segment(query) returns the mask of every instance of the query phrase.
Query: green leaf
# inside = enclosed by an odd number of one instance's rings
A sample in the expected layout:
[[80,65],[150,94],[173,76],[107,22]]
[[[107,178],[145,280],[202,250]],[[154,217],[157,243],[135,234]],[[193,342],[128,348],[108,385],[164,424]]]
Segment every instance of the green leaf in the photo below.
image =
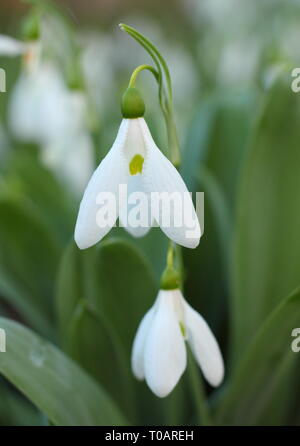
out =
[[188,137],[185,146],[182,169],[182,173],[190,191],[204,191],[204,233],[201,239],[200,249],[192,252],[184,251],[187,278],[186,287],[187,295],[194,305],[211,323],[215,331],[223,327],[229,291],[229,278],[231,273],[232,239],[234,221],[235,197],[239,182],[240,169],[246,153],[250,134],[253,126],[253,111],[256,100],[255,91],[232,90],[225,92],[216,91],[205,98],[198,109],[190,127],[187,132]]
[[289,404],[289,398],[294,390],[289,378],[298,355],[291,350],[291,343],[293,339],[291,335],[292,329],[299,326],[300,314],[300,293],[299,289],[280,303],[263,324],[246,350],[218,402],[219,408],[216,415],[218,423],[231,425],[284,424]]
[[187,132],[187,138],[184,145],[183,157],[181,169],[181,173],[185,181],[189,191],[194,191],[198,178],[200,165],[205,161],[208,155],[209,146],[209,142],[211,138],[216,113],[218,105],[215,96],[211,96],[203,100],[200,107],[198,108]]
[[41,413],[27,400],[14,389],[10,385],[8,388],[8,384],[1,376],[0,385],[1,398],[0,401],[0,426],[37,426],[42,424],[43,418]]
[[134,419],[135,415],[133,387],[135,383],[130,368],[130,355],[133,339],[138,325],[143,316],[153,303],[157,292],[152,273],[142,256],[128,242],[124,241],[111,239],[103,242],[98,246],[81,252],[73,243],[68,247],[61,265],[58,285],[57,304],[61,335],[64,349],[103,385],[115,398],[123,409]]
[[7,349],[5,353],[0,354],[0,372],[33,402],[39,409],[45,413],[53,424],[64,426],[107,425],[123,425],[127,423],[117,407],[104,390],[75,363],[50,343],[45,341],[30,330],[11,320],[0,318],[0,327],[6,331]]
[[244,167],[238,202],[238,215],[234,245],[232,319],[234,350],[234,357],[238,357],[243,351],[262,322],[279,301],[299,284],[300,239],[299,235],[300,219],[300,209],[295,198],[300,188],[300,177],[299,173],[300,157],[299,143],[300,137],[300,97],[290,90],[290,72],[285,77],[279,80],[267,95],[265,106],[261,114],[250,151]]
[[182,173],[189,190],[193,190],[199,174],[199,169],[204,163],[220,184],[230,205],[234,200],[241,166],[247,150],[255,115],[254,112],[257,100],[255,91],[242,91],[235,89],[224,92],[217,91],[204,98],[197,109],[194,117],[186,133],[187,137],[184,147]]
[[188,349],[188,366],[187,364],[189,378],[190,388],[190,392],[194,401],[195,409],[196,409],[192,419],[192,423],[197,425],[208,426],[213,425],[212,418],[208,406],[203,384],[203,379],[200,374],[200,370],[198,365],[189,347]]
[[95,272],[101,285],[101,295],[94,293],[91,296],[91,305],[99,315],[104,314],[109,320],[127,351],[131,351],[132,341],[139,323],[144,314],[152,305],[157,293],[153,274],[142,255],[128,242],[110,239],[104,242],[99,246],[97,256],[97,262],[95,266]]
[[0,200],[0,289],[4,299],[13,304],[20,313],[35,329],[48,336],[53,336],[53,286],[60,253],[56,242],[40,220],[21,205],[7,200]]
[[222,328],[228,295],[228,268],[230,256],[231,222],[228,209],[228,205],[222,189],[213,174],[203,165],[199,171],[199,190],[204,191],[204,232],[200,242],[200,249],[194,250],[183,250],[186,276],[185,289],[186,295],[193,307],[203,315],[209,321],[212,328],[218,338],[218,331]]
[[[139,251],[143,252],[144,258],[145,256],[145,261],[151,265],[151,269],[155,275],[156,282],[158,285],[162,273],[165,268],[166,256],[168,245],[168,239],[159,227],[154,227],[143,237],[138,240]],[[112,229],[111,234],[112,238],[124,239],[131,244],[136,240],[124,229],[117,227]]]
[[18,201],[31,212],[37,214],[38,216],[49,229],[59,244],[65,244],[69,239],[73,230],[75,214],[74,198],[66,192],[67,187],[62,184],[55,178],[54,174],[43,165],[38,158],[39,154],[28,148],[22,148],[10,156],[10,161],[5,171],[4,182],[0,190],[1,194],[12,198]]
[[221,188],[229,205],[230,212],[234,213],[241,171],[249,146],[250,139],[252,135],[256,115],[255,112],[257,108],[257,95],[255,90],[248,90],[232,89],[226,92],[219,93],[215,95],[216,107],[213,125],[211,130],[205,165],[215,177]]
[[[61,326],[67,326],[74,310],[74,304],[83,299],[87,300],[90,308],[101,318],[106,317],[126,349],[130,351],[135,331],[142,317],[153,303],[157,293],[153,274],[144,258],[129,242],[119,239],[107,239],[96,247],[81,252],[75,245],[71,249],[70,256],[71,260],[65,261],[64,264],[68,271],[62,274],[70,276],[65,284],[60,286],[58,304]],[[65,297],[64,293],[68,293],[70,297]],[[70,284],[70,289],[66,284]]]

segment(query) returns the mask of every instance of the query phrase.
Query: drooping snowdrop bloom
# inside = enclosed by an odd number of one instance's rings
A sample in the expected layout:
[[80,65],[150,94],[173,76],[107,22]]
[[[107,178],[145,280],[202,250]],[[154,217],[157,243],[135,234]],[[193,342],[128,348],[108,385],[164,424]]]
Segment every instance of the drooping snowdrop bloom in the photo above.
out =
[[[177,170],[158,148],[154,142],[143,116],[144,112],[144,104],[135,87],[127,90],[125,100],[123,99],[122,109],[123,117],[115,142],[94,173],[85,191],[80,207],[75,230],[75,241],[80,249],[88,248],[102,239],[114,225],[118,217],[125,228],[133,235],[138,237],[144,235],[153,224],[158,224],[167,236],[175,242],[185,247],[194,248],[198,245],[201,233],[198,220],[191,197],[187,190],[186,186]],[[126,185],[128,189],[128,197],[137,192],[142,192],[147,198],[148,210],[145,224],[135,225],[125,220],[131,205],[120,193],[120,185]],[[108,219],[107,224],[99,224],[98,217],[99,205],[101,201],[98,196],[104,193],[111,193],[117,199],[119,215],[116,211],[113,218]],[[166,213],[166,209],[163,202],[156,213],[152,212],[154,207],[153,198],[154,194],[166,194],[170,198],[174,192],[183,204],[182,208],[171,204]]]
[[60,72],[54,64],[50,62],[43,62],[39,64],[38,68],[32,71],[24,70],[17,81],[12,92],[9,110],[9,119],[10,127],[15,137],[19,140],[27,142],[33,142],[40,145],[47,144],[63,132],[66,126],[66,122],[71,117],[65,113],[67,102],[67,90],[62,76]]
[[45,60],[41,58],[41,43],[39,39],[23,42],[7,36],[0,35],[0,55],[13,56],[23,55],[23,68],[11,94],[9,106],[9,125],[14,137],[20,141],[39,144],[41,151],[41,161],[55,172],[62,182],[66,182],[77,195],[82,194],[93,169],[94,161],[93,144],[88,130],[87,119],[86,100],[84,92],[69,89],[66,84],[61,71],[51,60]]
[[137,379],[141,380],[145,379],[152,392],[159,397],[165,397],[173,390],[186,368],[187,360],[185,341],[189,344],[192,352],[206,379],[212,386],[216,387],[222,382],[224,373],[223,359],[217,342],[209,327],[201,315],[188,304],[178,288],[169,290],[160,290],[157,298],[153,306],[146,314],[139,325],[135,338],[132,351],[132,370]]
[[54,171],[61,180],[69,185],[74,192],[81,195],[93,170],[94,162],[93,144],[88,130],[86,97],[83,91],[68,89],[60,70],[51,61],[43,61],[36,70],[23,72],[17,82],[11,95],[9,110],[9,122],[12,133],[18,140],[38,144],[41,149],[41,159],[47,167]]
[[42,148],[41,155],[42,159],[47,166],[52,168],[58,174],[62,181],[68,184],[76,194],[80,197],[89,179],[94,167],[94,153],[92,140],[88,128],[87,118],[88,114],[86,99],[84,92],[78,90],[68,91],[65,99],[64,116],[69,118],[64,120],[64,127],[61,132],[54,134]]

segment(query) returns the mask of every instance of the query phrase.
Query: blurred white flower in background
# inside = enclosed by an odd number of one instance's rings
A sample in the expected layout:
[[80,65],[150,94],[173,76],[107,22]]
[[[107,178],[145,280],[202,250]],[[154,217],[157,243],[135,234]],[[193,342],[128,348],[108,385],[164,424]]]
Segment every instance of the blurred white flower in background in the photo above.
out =
[[80,194],[83,190],[93,169],[94,159],[93,146],[87,123],[87,112],[84,92],[69,90],[65,84],[62,74],[53,63],[47,61],[41,63],[36,70],[23,72],[18,80],[12,93],[9,114],[10,128],[17,139],[26,142],[33,142],[41,146],[41,154],[43,162],[58,174],[61,180],[68,183],[76,193]]
[[218,70],[217,79],[218,83],[223,84],[231,84],[252,82],[258,67],[260,52],[259,40],[254,38],[250,39],[247,39],[231,41],[224,45],[221,51]]
[[87,130],[88,125],[87,122],[88,113],[85,95],[81,91],[68,91],[65,101],[63,113],[65,114],[64,127],[60,133],[56,133],[56,135],[48,140],[43,147],[42,154],[42,158],[46,165],[52,168],[59,174],[61,179],[70,185],[78,196],[82,193],[94,169],[94,160],[93,145],[90,134]]
[[59,176],[60,180],[68,184],[75,194],[81,194],[93,170],[94,160],[94,152],[88,126],[86,97],[83,91],[70,90],[67,86],[62,72],[50,58],[46,58],[41,54],[44,49],[40,41],[24,43],[6,36],[0,36],[0,54],[14,56],[23,55],[22,70],[11,94],[9,108],[9,126],[14,137],[21,142],[38,144],[41,148],[41,160]]
[[59,70],[52,64],[48,62],[44,62],[33,71],[23,70],[12,91],[9,110],[9,117],[10,127],[15,137],[21,141],[28,142],[34,142],[38,144],[45,144],[51,139],[55,138],[57,134],[61,134],[66,126],[66,120],[70,118],[65,115],[68,92],[65,86],[63,78]]
[[293,24],[289,22],[289,26],[286,26],[280,34],[280,38],[278,43],[281,50],[288,58],[290,58],[293,63],[299,63],[299,49],[300,35],[299,24],[297,20],[297,23]]
[[110,34],[92,32],[81,35],[80,40],[82,47],[82,54],[81,61],[85,80],[89,95],[95,106],[100,116],[105,114],[107,105],[110,103],[113,96],[113,91],[115,88],[115,71],[113,68],[111,61],[112,55],[115,50],[113,47],[113,41]]
[[220,33],[228,32],[230,33],[234,31],[241,30],[245,25],[254,20],[257,14],[257,9],[254,2],[250,2],[247,0],[203,0],[200,2],[196,0],[194,3],[194,8],[190,10],[191,14],[195,21],[198,21],[200,17],[215,27],[214,32],[222,32]]

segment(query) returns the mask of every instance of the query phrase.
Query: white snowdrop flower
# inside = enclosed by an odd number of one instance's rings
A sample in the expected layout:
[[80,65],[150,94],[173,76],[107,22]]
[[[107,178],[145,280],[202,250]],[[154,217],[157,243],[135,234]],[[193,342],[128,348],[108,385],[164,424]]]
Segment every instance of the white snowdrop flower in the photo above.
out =
[[224,374],[224,368],[222,356],[216,340],[205,320],[187,303],[179,289],[161,290],[153,306],[146,314],[139,325],[133,344],[132,355],[132,369],[136,378],[140,380],[145,379],[152,392],[159,397],[165,397],[173,390],[186,368],[187,360],[185,341],[189,344],[192,352],[206,379],[212,386],[216,387],[222,382]]
[[84,189],[88,182],[94,167],[94,152],[92,139],[88,131],[87,117],[88,111],[84,93],[75,89],[74,91],[68,91],[64,110],[65,114],[64,116],[69,118],[64,123],[64,127],[60,133],[56,133],[45,145],[41,147],[41,155],[43,163],[55,171],[63,182],[67,183],[75,193],[79,196],[83,193]]
[[17,139],[28,142],[34,142],[38,144],[46,144],[55,137],[63,132],[66,127],[66,121],[71,118],[65,113],[66,108],[68,91],[64,83],[64,80],[60,72],[52,62],[42,62],[37,69],[29,72],[27,70],[22,72],[12,92],[11,99],[9,106],[9,122],[11,130]]
[[17,81],[11,95],[9,106],[9,127],[17,140],[39,144],[41,159],[44,164],[55,172],[61,181],[68,184],[76,195],[81,195],[93,170],[94,164],[94,153],[92,140],[88,130],[86,97],[83,91],[75,90],[70,90],[66,85],[62,74],[55,64],[49,60],[41,62],[36,69],[24,70]]
[[113,66],[111,60],[113,54],[115,58],[115,46],[113,49],[113,43],[110,35],[97,33],[92,33],[81,35],[81,41],[83,49],[82,56],[82,67],[86,85],[89,95],[100,115],[107,113],[107,107],[111,100],[115,83]]
[[[201,233],[199,224],[191,197],[180,175],[174,166],[160,151],[153,140],[147,125],[142,115],[144,110],[141,108],[133,118],[125,115],[113,146],[95,171],[85,191],[80,207],[75,230],[75,241],[80,249],[88,248],[102,239],[109,231],[119,217],[124,227],[133,235],[138,237],[144,235],[153,224],[158,224],[167,236],[175,242],[186,247],[194,248],[198,245]],[[115,215],[106,225],[99,225],[97,221],[97,213],[99,209],[99,193],[107,192],[113,194],[118,202],[123,199],[119,193],[119,185],[128,185],[128,196],[133,192],[142,192],[149,197],[153,193],[164,193],[171,194],[175,191],[185,198],[184,211],[190,218],[188,223],[182,217],[182,224],[177,225],[176,220],[178,210],[175,205],[170,207],[168,224],[164,224],[162,205],[155,216],[155,221],[149,218],[146,225],[137,227],[129,224],[123,224],[127,203],[121,203],[119,215]]]

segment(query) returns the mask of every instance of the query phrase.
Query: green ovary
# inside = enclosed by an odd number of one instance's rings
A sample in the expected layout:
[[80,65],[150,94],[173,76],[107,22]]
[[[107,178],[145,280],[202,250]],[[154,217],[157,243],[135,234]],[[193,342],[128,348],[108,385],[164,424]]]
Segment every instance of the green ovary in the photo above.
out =
[[136,154],[132,159],[129,165],[130,174],[132,175],[136,175],[138,173],[142,173],[144,159],[140,154]]

